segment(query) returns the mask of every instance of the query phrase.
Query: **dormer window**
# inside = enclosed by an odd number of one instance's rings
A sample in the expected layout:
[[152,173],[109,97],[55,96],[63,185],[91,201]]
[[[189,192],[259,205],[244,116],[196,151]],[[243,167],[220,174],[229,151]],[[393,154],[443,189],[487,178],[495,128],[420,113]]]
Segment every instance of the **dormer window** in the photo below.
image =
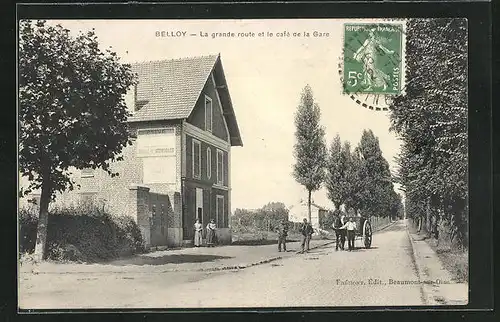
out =
[[212,132],[212,101],[209,96],[205,96],[205,103],[204,101],[205,109],[205,130],[209,132]]

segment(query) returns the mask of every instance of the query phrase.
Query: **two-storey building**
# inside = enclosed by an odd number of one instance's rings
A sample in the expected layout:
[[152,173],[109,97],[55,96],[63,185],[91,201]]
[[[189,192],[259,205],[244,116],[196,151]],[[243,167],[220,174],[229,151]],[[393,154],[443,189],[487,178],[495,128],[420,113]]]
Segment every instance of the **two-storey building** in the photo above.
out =
[[132,114],[128,121],[133,135],[133,144],[123,149],[123,161],[114,162],[112,169],[120,174],[113,178],[103,171],[88,169],[75,172],[75,179],[81,189],[65,193],[57,197],[57,203],[69,203],[91,198],[112,213],[129,215],[136,218],[147,245],[181,245],[191,243],[194,236],[193,225],[198,217],[205,227],[211,218],[216,221],[221,242],[230,242],[231,176],[231,146],[242,146],[242,141],[222,65],[220,55],[198,57],[137,63],[132,65],[132,69],[138,76],[138,83],[126,96],[126,103]]

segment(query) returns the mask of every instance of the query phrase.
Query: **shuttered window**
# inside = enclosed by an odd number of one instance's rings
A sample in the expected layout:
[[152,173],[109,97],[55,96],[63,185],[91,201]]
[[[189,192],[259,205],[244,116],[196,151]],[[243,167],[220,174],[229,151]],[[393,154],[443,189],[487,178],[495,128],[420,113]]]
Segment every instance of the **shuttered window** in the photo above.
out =
[[212,132],[212,100],[207,96],[205,96],[205,127],[206,131]]
[[207,149],[207,178],[209,179],[211,178],[212,168],[212,164],[211,149],[209,146]]
[[192,143],[192,163],[193,167],[192,172],[193,174],[193,178],[200,178],[201,176],[201,144],[198,140],[193,140]]
[[224,196],[220,195],[217,195],[216,200],[216,218],[217,226],[222,228],[225,227],[224,216]]
[[223,181],[224,175],[224,156],[223,151],[219,150],[217,150],[217,184],[223,185],[224,183],[224,179]]

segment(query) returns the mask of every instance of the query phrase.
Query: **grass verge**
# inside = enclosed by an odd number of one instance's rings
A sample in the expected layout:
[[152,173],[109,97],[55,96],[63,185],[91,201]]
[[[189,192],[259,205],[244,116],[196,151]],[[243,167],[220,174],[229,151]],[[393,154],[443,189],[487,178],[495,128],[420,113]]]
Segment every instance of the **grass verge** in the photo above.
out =
[[445,269],[451,274],[454,281],[460,283],[468,283],[469,267],[468,250],[461,250],[456,245],[451,243],[448,238],[442,238],[442,236],[449,236],[446,232],[441,231],[439,240],[432,238],[425,238],[427,233],[423,232],[417,233],[417,229],[414,224],[410,221],[409,230],[412,234],[418,234],[434,251],[437,255]]

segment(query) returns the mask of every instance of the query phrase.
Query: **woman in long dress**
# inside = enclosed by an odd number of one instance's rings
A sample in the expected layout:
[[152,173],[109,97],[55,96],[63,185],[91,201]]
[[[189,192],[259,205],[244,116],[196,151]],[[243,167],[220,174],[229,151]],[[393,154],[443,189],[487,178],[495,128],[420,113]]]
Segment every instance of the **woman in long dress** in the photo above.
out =
[[207,243],[208,247],[212,247],[215,245],[216,235],[216,227],[215,220],[212,219],[206,228],[207,228]]
[[196,247],[200,247],[202,244],[202,231],[203,227],[199,219],[197,219],[195,224],[194,225],[195,234],[194,239],[194,246]]

